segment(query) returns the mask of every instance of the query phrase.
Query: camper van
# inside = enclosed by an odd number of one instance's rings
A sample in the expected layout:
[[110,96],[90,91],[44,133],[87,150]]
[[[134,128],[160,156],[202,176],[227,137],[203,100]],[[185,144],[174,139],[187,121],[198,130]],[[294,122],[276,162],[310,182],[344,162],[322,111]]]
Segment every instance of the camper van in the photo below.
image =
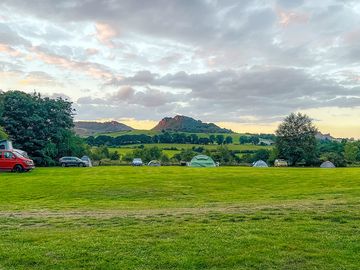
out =
[[20,172],[29,171],[35,168],[33,160],[32,161],[29,157],[28,159],[27,153],[21,150],[13,148],[11,141],[5,140],[1,141],[0,142],[0,171],[11,171]]

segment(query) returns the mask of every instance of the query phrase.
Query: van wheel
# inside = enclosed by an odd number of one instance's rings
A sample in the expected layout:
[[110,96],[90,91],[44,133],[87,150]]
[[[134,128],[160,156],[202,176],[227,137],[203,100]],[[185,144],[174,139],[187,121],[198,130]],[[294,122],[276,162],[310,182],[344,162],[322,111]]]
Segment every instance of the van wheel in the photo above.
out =
[[24,172],[24,170],[22,166],[21,165],[17,165],[14,167],[14,171],[18,173],[20,173]]
[[65,163],[61,163],[62,168],[63,167],[66,167],[66,164]]

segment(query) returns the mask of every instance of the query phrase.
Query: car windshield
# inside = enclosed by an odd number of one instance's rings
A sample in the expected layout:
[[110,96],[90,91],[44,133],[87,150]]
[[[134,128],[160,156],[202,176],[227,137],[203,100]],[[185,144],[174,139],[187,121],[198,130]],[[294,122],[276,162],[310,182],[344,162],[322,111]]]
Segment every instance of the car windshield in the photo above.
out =
[[11,152],[18,158],[26,158],[26,157],[22,155],[18,152],[14,151],[15,152]]

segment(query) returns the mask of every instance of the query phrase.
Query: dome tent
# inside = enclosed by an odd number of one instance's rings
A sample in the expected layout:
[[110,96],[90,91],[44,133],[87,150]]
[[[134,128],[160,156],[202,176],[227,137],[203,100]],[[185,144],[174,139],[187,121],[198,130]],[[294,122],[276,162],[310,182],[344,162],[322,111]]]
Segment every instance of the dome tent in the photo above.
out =
[[256,161],[253,165],[253,167],[268,167],[267,163],[262,160],[260,160]]
[[160,161],[156,160],[152,160],[148,163],[148,167],[149,166],[157,167],[162,165],[161,164]]
[[335,168],[335,166],[332,162],[328,161],[323,162],[320,166],[320,168]]
[[193,157],[191,161],[190,162],[189,166],[192,167],[216,167],[216,165],[214,161],[211,157],[204,155],[198,155],[194,157]]

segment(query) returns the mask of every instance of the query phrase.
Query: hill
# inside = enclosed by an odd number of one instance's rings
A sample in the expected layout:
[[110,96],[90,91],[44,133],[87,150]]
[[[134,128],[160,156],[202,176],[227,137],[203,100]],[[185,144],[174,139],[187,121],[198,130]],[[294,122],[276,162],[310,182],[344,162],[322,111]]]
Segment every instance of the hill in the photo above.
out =
[[178,115],[174,117],[166,117],[161,120],[152,130],[161,131],[163,130],[168,131],[182,132],[203,133],[232,133],[232,131],[228,129],[222,128],[218,126],[213,123],[204,123],[200,120],[196,120],[190,117]]
[[103,122],[89,121],[91,122],[83,121],[77,121],[79,122],[75,122],[75,129],[74,127],[75,132],[79,135],[90,135],[98,133],[106,133],[124,131],[129,131],[134,130],[133,128],[124,124],[117,122],[118,121]]

